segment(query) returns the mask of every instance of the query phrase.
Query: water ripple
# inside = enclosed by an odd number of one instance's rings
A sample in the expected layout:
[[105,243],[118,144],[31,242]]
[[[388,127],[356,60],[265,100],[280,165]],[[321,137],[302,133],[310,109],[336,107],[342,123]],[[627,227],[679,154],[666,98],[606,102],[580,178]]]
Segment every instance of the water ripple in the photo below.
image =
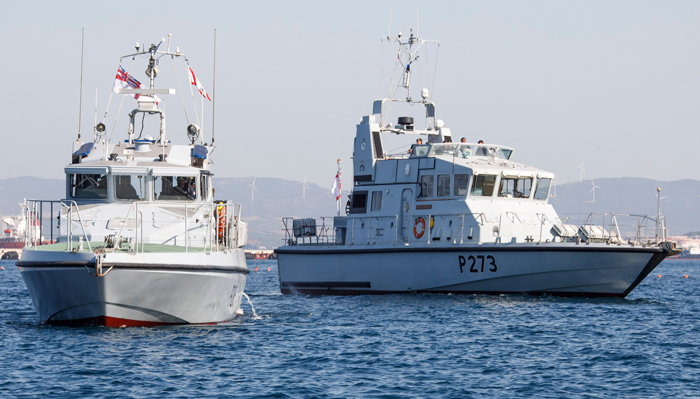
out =
[[254,319],[249,304],[242,305],[247,314],[235,321],[214,326],[179,326],[128,329],[51,327],[40,325],[15,263],[2,261],[5,270],[0,270],[0,335],[3,361],[0,365],[0,397],[67,397],[280,398],[411,398],[415,397],[474,398],[536,397],[540,398],[697,397],[700,390],[700,361],[699,262],[666,261],[626,299],[590,299],[511,295],[492,296],[423,294],[343,297],[285,296],[279,294],[276,262],[251,260],[251,266],[267,271],[250,273],[247,288],[260,318]]

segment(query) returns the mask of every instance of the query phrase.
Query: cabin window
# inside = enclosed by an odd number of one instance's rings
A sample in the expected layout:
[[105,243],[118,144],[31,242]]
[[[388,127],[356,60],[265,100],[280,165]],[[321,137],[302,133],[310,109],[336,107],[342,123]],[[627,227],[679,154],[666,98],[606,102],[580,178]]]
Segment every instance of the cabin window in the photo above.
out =
[[448,174],[444,175],[438,175],[437,184],[437,196],[440,197],[450,196],[451,190],[450,191],[451,176]]
[[497,175],[476,175],[473,181],[471,192],[471,196],[492,196],[495,186]]
[[532,178],[530,177],[523,178],[513,177],[502,177],[501,179],[498,197],[515,198],[529,198],[531,193],[532,185]]
[[372,191],[372,196],[371,211],[380,211],[382,207],[382,203],[383,193],[382,191]]
[[114,176],[115,192],[116,198],[120,200],[142,200],[146,199],[146,192],[145,188],[146,182],[146,177],[137,175],[118,175]]
[[351,206],[349,212],[351,214],[366,213],[367,203],[367,191],[363,191],[361,192],[353,192],[351,202]]
[[462,196],[460,197],[466,196],[469,179],[469,174],[455,174],[454,179],[454,196]]
[[548,198],[548,194],[551,182],[551,178],[539,178],[537,181],[537,185],[534,197],[535,200],[545,200]]
[[208,198],[210,181],[209,180],[210,176],[205,174],[201,175],[200,180],[201,185],[200,192],[202,199],[206,199]]
[[108,199],[108,182],[106,174],[69,174],[70,195],[72,198],[89,199]]
[[410,157],[422,157],[427,155],[428,154],[429,146],[425,145],[415,145],[415,143],[410,151],[411,153]]
[[196,197],[196,178],[188,176],[154,176],[154,196],[156,200],[163,201],[194,201]]
[[421,178],[421,188],[420,197],[425,198],[429,198],[434,196],[434,181],[435,177],[432,175],[422,175]]

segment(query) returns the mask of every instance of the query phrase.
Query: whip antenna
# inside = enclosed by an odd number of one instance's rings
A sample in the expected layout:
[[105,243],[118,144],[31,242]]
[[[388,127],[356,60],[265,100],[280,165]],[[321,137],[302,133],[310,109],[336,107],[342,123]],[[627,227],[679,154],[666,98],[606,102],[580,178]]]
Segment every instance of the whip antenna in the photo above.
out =
[[82,139],[81,138],[81,122],[82,100],[82,96],[83,74],[83,64],[84,42],[84,28],[82,28],[82,32],[81,57],[81,63],[80,86],[80,90],[79,113],[79,123],[78,140]]
[[214,56],[213,75],[213,79],[212,102],[212,139],[211,143],[213,147],[215,142],[214,133],[215,114],[216,84],[216,28],[214,31]]

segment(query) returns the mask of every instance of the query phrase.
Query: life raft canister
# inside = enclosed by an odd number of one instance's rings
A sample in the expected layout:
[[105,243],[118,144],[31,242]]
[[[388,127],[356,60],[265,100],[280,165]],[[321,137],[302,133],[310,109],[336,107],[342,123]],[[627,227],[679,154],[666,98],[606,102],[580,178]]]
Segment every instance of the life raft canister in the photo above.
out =
[[[424,235],[426,228],[426,223],[424,218],[422,217],[418,217],[415,222],[414,224],[414,228],[413,230],[415,238],[420,239]],[[421,227],[418,231],[418,226],[420,223]]]

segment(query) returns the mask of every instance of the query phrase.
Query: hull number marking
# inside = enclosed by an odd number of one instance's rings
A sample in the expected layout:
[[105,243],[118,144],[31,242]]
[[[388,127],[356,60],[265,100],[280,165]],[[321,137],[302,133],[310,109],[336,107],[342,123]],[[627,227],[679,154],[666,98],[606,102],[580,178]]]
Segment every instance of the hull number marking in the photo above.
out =
[[494,257],[490,255],[485,256],[483,255],[479,255],[475,256],[471,255],[466,258],[460,255],[458,258],[459,262],[460,273],[464,273],[464,269],[468,266],[468,271],[471,273],[482,273],[486,270],[492,272],[496,272],[498,268]]

